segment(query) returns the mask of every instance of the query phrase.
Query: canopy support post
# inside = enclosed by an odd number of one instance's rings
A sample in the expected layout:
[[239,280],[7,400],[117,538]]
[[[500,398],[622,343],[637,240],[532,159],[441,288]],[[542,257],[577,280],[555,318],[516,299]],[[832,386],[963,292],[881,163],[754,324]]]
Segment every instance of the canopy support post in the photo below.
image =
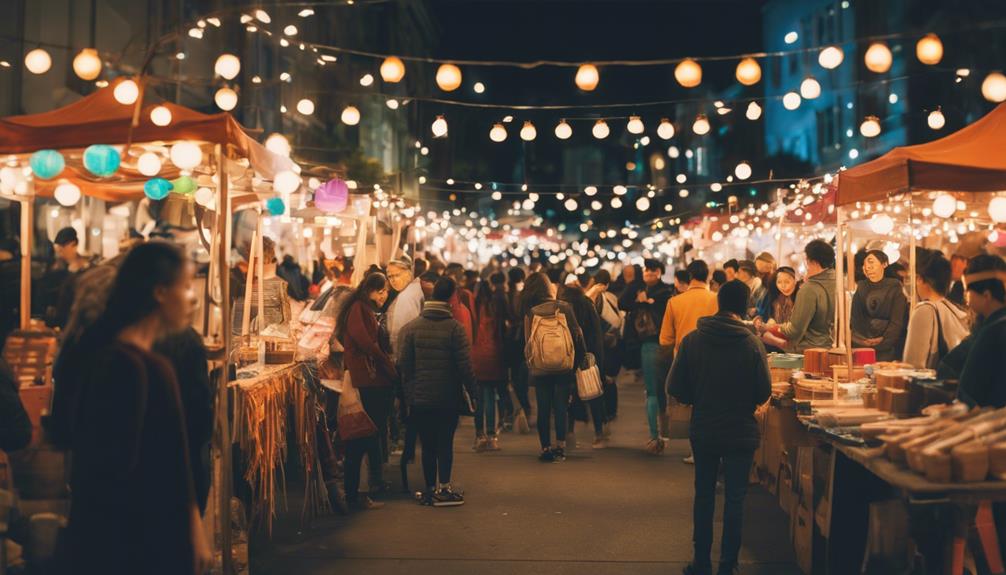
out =
[[20,201],[20,226],[21,230],[20,239],[21,260],[20,273],[20,327],[24,330],[29,329],[31,314],[31,262],[34,228],[34,188],[31,193]]
[[229,257],[232,240],[232,203],[228,188],[228,176],[226,168],[225,146],[218,144],[214,147],[217,164],[216,171],[219,178],[216,201],[217,217],[216,233],[221,235],[217,245],[218,251],[214,256],[218,258],[218,274],[220,283],[221,335],[224,362],[217,388],[216,410],[217,428],[219,442],[221,473],[217,487],[220,528],[220,542],[222,573],[228,575],[233,574],[231,518],[230,502],[232,494],[232,477],[231,424],[229,418],[229,369],[233,344],[230,288]]

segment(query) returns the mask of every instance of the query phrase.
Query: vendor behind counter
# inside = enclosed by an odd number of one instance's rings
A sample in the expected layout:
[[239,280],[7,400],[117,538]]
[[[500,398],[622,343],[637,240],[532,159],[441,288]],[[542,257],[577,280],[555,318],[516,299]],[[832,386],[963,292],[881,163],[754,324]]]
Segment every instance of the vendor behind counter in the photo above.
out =
[[[287,282],[277,276],[277,261],[274,241],[266,236],[262,243],[263,253],[263,278],[255,277],[252,289],[252,297],[250,309],[250,325],[258,325],[259,329],[254,331],[261,331],[266,327],[272,325],[278,325],[286,331],[292,318]],[[233,306],[232,317],[232,333],[239,336],[242,331],[245,302],[245,294],[243,290],[236,298]],[[264,324],[258,316],[259,289],[263,290],[264,310]],[[257,271],[253,270],[253,275],[257,275]]]

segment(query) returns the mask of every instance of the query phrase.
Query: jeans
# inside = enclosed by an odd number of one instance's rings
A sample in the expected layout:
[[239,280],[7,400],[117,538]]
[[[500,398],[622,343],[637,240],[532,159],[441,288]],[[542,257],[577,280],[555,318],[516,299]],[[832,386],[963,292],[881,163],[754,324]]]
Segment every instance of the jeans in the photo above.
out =
[[517,365],[509,370],[511,383],[518,401],[526,416],[530,416],[531,410],[529,395],[528,375],[526,366],[523,360],[518,360]]
[[478,381],[478,388],[479,396],[476,402],[475,423],[476,438],[485,435],[496,435],[496,398],[497,390],[504,387],[503,392],[505,392],[505,386],[498,382]]
[[695,494],[693,512],[693,524],[694,560],[696,567],[708,569],[711,565],[710,558],[713,539],[713,521],[715,509],[715,494],[718,473],[722,462],[725,483],[724,496],[725,501],[720,559],[721,569],[737,565],[741,543],[744,500],[747,492],[750,469],[753,462],[754,449],[748,448],[724,448],[708,446],[692,442],[695,464]]
[[551,420],[554,413],[555,420],[556,438],[558,442],[564,442],[566,438],[568,405],[571,385],[569,376],[545,376],[533,378],[538,409],[537,420],[537,427],[542,450],[551,446],[550,431]]
[[641,367],[646,393],[646,412],[651,441],[659,438],[658,416],[667,410],[667,397],[664,385],[664,372],[660,345],[656,342],[644,342],[641,348]]
[[437,486],[438,479],[440,484],[449,484],[451,480],[453,457],[453,445],[454,435],[458,425],[459,417],[456,409],[414,407],[410,418],[409,427],[416,427],[422,447],[422,463],[425,485],[432,490]]
[[345,473],[345,486],[347,501],[355,500],[358,495],[363,456],[367,456],[371,488],[383,484],[383,464],[385,460],[385,449],[387,445],[388,422],[392,403],[392,391],[390,387],[366,387],[358,389],[364,410],[374,423],[378,430],[376,435],[346,442]]

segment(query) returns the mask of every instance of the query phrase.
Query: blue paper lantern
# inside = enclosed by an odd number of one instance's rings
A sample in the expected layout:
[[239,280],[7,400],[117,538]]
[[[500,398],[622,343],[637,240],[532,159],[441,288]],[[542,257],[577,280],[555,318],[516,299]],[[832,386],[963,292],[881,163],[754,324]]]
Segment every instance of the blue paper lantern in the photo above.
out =
[[285,205],[282,199],[278,197],[273,197],[266,200],[266,207],[270,214],[274,216],[279,216],[284,214],[285,210]]
[[147,181],[144,185],[144,192],[146,196],[152,200],[161,200],[167,197],[173,187],[172,183],[165,179],[161,178],[154,178]]
[[83,156],[83,161],[85,168],[93,174],[100,177],[106,177],[114,174],[119,167],[120,163],[120,157],[118,151],[110,145],[91,145],[85,149]]
[[55,150],[41,150],[34,153],[30,159],[30,166],[34,174],[39,178],[45,180],[49,180],[59,175],[63,170],[65,166],[65,160],[61,153]]

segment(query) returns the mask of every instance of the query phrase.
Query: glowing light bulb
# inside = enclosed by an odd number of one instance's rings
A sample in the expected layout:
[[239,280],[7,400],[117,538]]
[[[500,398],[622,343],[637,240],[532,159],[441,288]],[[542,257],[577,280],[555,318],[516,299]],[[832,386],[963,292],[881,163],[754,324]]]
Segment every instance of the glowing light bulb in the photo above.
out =
[[703,114],[699,114],[693,124],[693,132],[698,135],[703,135],[707,134],[710,130],[710,124],[707,117]]
[[166,106],[155,106],[150,113],[150,119],[153,124],[161,127],[168,126],[172,120],[172,113]]
[[868,48],[864,55],[864,63],[869,70],[875,73],[885,73],[890,69],[893,59],[891,51],[885,43],[881,42],[874,42]]
[[860,132],[865,138],[872,138],[878,136],[881,132],[881,125],[878,117],[874,116],[867,116],[861,124],[860,127]]
[[826,69],[833,69],[838,67],[842,62],[844,58],[844,53],[841,48],[834,46],[830,46],[825,48],[820,52],[818,60],[821,66]]
[[37,75],[47,72],[51,67],[52,62],[50,54],[44,48],[37,48],[28,52],[25,56],[24,61],[25,67],[30,72]]
[[695,60],[688,58],[679,63],[676,67],[674,73],[675,78],[681,86],[688,88],[693,88],[699,85],[702,79],[702,71],[701,67]]
[[658,126],[657,130],[657,134],[661,139],[668,140],[674,137],[675,133],[675,129],[673,125],[668,118],[662,118]]
[[592,64],[582,64],[578,69],[575,78],[575,83],[581,90],[588,91],[593,91],[597,86],[599,82],[599,72],[596,66]]
[[459,67],[453,64],[442,64],[438,69],[435,77],[437,85],[445,92],[450,92],[455,90],[462,85],[462,73]]
[[160,172],[162,165],[160,157],[156,154],[152,152],[144,152],[138,159],[137,164],[137,168],[140,173],[145,176],[150,177],[156,176]]
[[642,212],[647,211],[650,207],[650,200],[645,196],[640,196],[636,201],[635,205],[638,211]]
[[522,140],[527,141],[533,141],[536,137],[537,133],[535,127],[531,121],[525,121],[520,131],[520,136]]
[[238,100],[238,94],[232,89],[227,87],[223,87],[216,92],[214,98],[216,104],[221,110],[228,111],[232,110],[236,107]]
[[736,78],[741,85],[750,86],[758,83],[761,78],[761,69],[759,63],[753,58],[749,57],[741,60],[738,64],[735,73]]
[[940,194],[934,199],[932,207],[932,212],[939,217],[944,218],[950,218],[957,210],[957,202],[955,198],[948,194]]
[[981,86],[981,90],[984,97],[989,101],[997,103],[1006,101],[1006,76],[999,72],[992,72],[986,76]]
[[941,40],[936,34],[931,33],[926,35],[917,42],[916,47],[916,54],[919,61],[924,64],[929,65],[934,65],[939,63],[943,56],[943,46]]
[[784,107],[788,110],[794,110],[800,107],[801,101],[801,97],[799,93],[793,92],[789,92],[783,96],[783,103]]
[[745,113],[746,118],[753,121],[757,120],[761,117],[762,113],[762,109],[760,105],[756,102],[751,102],[749,103]]
[[570,125],[565,120],[561,120],[559,124],[557,124],[554,131],[555,135],[558,139],[565,140],[570,138],[572,134],[572,129]]
[[597,139],[602,139],[606,138],[610,134],[610,130],[608,126],[604,120],[597,120],[595,124],[592,129],[592,135]]
[[287,138],[281,134],[277,133],[272,133],[264,142],[265,147],[271,152],[281,156],[289,157],[291,152],[291,147]]
[[640,117],[638,116],[631,116],[627,124],[627,132],[634,134],[639,134],[643,133],[645,129]]
[[305,98],[297,102],[296,108],[299,113],[303,115],[312,115],[315,110],[315,105],[313,101]]
[[360,111],[354,106],[349,105],[344,108],[341,114],[341,120],[345,125],[354,126],[359,123],[361,118]]
[[131,79],[127,79],[118,83],[113,90],[113,95],[116,101],[124,105],[131,105],[135,103],[139,96],[139,88],[136,82]]
[[382,63],[380,67],[380,73],[384,81],[390,83],[397,83],[401,81],[405,74],[405,66],[401,59],[395,56],[388,56]]
[[734,172],[737,178],[741,180],[745,180],[749,178],[752,174],[752,169],[750,165],[746,162],[740,162],[735,168]]
[[216,74],[228,80],[232,80],[239,74],[241,66],[240,61],[234,54],[223,54],[215,61],[214,70]]
[[807,77],[801,82],[800,89],[800,94],[802,98],[810,100],[819,97],[821,93],[821,87],[819,82],[813,77]]
[[490,138],[493,142],[499,143],[505,141],[507,137],[507,132],[503,124],[499,123],[495,123],[491,129],[489,134]]
[[72,65],[74,71],[77,76],[83,80],[88,81],[94,80],[101,74],[102,66],[102,62],[97,51],[93,48],[84,48],[74,58]]
[[448,127],[447,123],[445,119],[442,115],[438,115],[433,123],[431,127],[434,138],[442,138],[447,136],[448,131]]

